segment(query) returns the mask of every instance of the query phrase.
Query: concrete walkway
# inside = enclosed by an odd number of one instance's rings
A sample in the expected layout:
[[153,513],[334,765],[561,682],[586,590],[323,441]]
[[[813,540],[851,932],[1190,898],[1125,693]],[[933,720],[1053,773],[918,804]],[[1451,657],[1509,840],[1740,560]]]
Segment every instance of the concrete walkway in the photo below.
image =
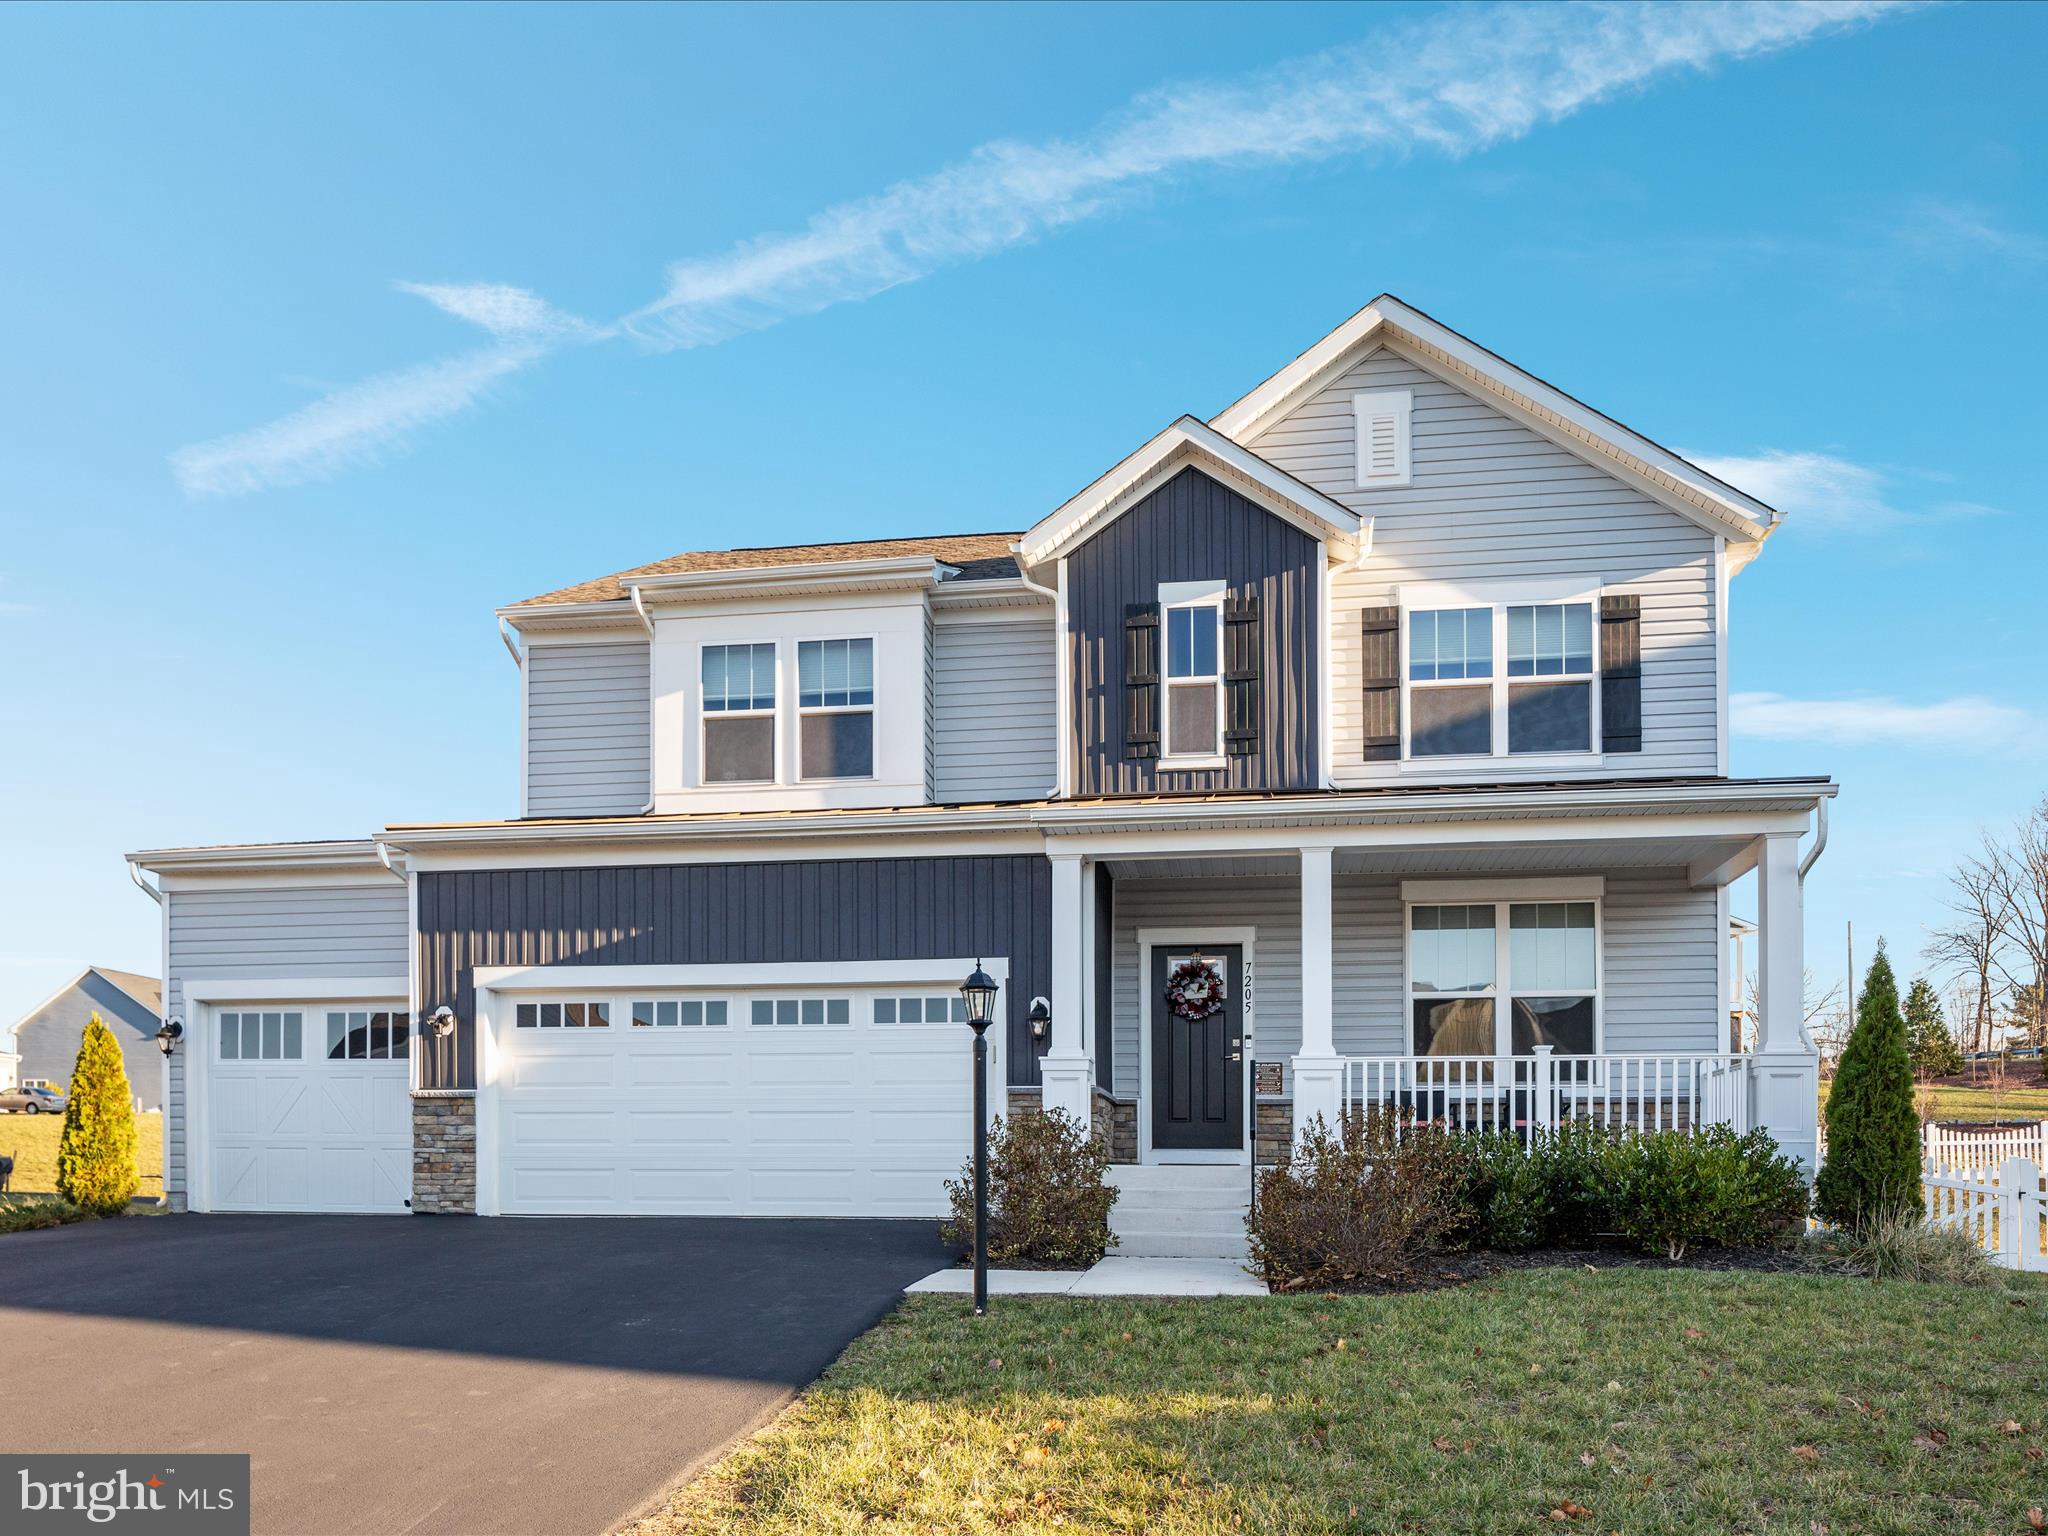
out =
[[[1266,1296],[1268,1288],[1235,1261],[1229,1259],[1108,1257],[1086,1271],[991,1269],[988,1275],[990,1295],[1152,1296],[1167,1297]],[[972,1287],[972,1270],[961,1266],[938,1271],[906,1287],[908,1293],[970,1294]]]

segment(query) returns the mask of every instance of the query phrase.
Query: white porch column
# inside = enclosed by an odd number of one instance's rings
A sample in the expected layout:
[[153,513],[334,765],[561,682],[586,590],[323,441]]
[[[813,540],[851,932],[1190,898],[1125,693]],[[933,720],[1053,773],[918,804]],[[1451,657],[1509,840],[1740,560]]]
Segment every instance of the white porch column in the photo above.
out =
[[1292,1059],[1294,1131],[1297,1137],[1319,1115],[1331,1129],[1339,1125],[1343,1066],[1335,1051],[1333,1032],[1333,847],[1323,846],[1300,849],[1301,959],[1301,1038],[1299,1051]]
[[1804,1031],[1803,905],[1798,834],[1788,833],[1766,834],[1757,867],[1758,892],[1759,1034],[1757,1049],[1749,1059],[1751,1125],[1767,1130],[1786,1154],[1797,1158],[1811,1174],[1818,1162],[1818,1056]]
[[1085,1127],[1091,1125],[1093,1066],[1087,999],[1092,968],[1085,917],[1088,907],[1093,872],[1078,855],[1052,855],[1051,1011],[1052,1015],[1050,1048],[1041,1061],[1042,1100],[1045,1110],[1062,1109]]

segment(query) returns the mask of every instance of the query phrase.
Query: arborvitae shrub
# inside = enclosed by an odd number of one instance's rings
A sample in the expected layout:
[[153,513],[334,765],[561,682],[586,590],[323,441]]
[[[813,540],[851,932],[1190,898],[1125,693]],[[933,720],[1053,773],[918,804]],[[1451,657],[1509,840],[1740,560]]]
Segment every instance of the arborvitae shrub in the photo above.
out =
[[1826,1105],[1826,1156],[1815,1183],[1815,1206],[1822,1219],[1847,1228],[1921,1208],[1921,1143],[1905,1021],[1900,1011],[1894,975],[1881,941],[1866,977],[1854,1027],[1839,1062]]
[[70,1084],[57,1162],[59,1194],[81,1208],[106,1216],[124,1212],[139,1186],[133,1101],[118,1041],[95,1012],[85,1028]]

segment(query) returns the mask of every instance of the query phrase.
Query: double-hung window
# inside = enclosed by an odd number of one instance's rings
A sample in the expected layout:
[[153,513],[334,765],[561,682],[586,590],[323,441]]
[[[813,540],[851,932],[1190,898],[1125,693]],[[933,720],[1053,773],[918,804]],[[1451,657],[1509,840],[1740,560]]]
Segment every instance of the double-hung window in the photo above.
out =
[[1590,752],[1596,749],[1593,602],[1580,601],[1410,608],[1406,615],[1407,754],[1410,758],[1477,757]]
[[804,780],[870,778],[874,771],[874,641],[870,638],[803,640],[798,643],[799,771]]
[[1590,1055],[1597,1052],[1598,926],[1595,901],[1562,900],[1414,906],[1409,907],[1409,981],[1413,1051],[1420,1056],[1526,1055],[1546,1044],[1558,1055]]
[[776,644],[766,643],[704,645],[701,656],[703,783],[766,783],[775,779]]
[[1213,593],[1189,601],[1163,603],[1166,639],[1165,714],[1165,759],[1170,766],[1176,759],[1214,766],[1221,763],[1223,714],[1220,657],[1222,595],[1219,583]]

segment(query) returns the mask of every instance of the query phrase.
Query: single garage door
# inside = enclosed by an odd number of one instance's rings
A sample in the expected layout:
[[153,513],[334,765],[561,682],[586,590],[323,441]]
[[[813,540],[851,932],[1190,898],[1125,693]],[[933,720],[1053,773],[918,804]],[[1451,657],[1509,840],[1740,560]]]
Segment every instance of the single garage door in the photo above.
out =
[[[507,996],[494,1009],[499,1209],[508,1214],[687,1214],[929,1216],[944,1212],[943,1180],[958,1172],[972,1138],[971,1041],[957,993],[923,984],[892,989]],[[991,1092],[999,1094],[1003,1071],[991,1050]]]
[[212,1209],[224,1211],[405,1212],[411,1191],[411,1133],[408,1088],[409,1016],[397,1006],[357,1002],[216,1008],[206,1096]]

